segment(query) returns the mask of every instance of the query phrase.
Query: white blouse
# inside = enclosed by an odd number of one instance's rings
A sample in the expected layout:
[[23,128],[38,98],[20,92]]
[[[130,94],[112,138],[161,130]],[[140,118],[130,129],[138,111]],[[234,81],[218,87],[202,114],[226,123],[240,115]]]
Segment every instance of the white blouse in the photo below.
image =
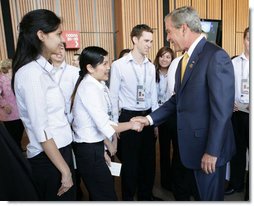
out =
[[27,147],[27,154],[28,158],[31,158],[43,151],[40,143],[52,138],[53,138],[58,148],[64,147],[68,145],[72,142],[72,132],[65,113],[65,101],[59,87],[50,74],[53,68],[53,67],[44,57],[40,56],[37,60],[29,63],[20,68],[15,75],[15,82],[14,86],[17,103],[21,120],[22,120],[26,130],[29,139],[29,143]]
[[81,69],[68,64],[64,61],[59,68],[54,68],[52,72],[52,75],[57,84],[59,85],[62,93],[65,99],[66,109],[65,113],[66,112],[68,119],[68,120],[71,124],[73,120],[73,118],[72,114],[70,110],[71,102],[71,97],[77,81],[79,77],[79,70]]
[[102,141],[106,138],[109,138],[110,140],[115,131],[111,125],[115,124],[110,120],[111,104],[105,96],[105,86],[106,86],[104,82],[100,82],[95,79],[91,75],[87,74],[81,82],[78,88],[74,101],[73,110],[72,109],[74,120],[72,126],[74,133],[74,142],[78,142],[93,143]]

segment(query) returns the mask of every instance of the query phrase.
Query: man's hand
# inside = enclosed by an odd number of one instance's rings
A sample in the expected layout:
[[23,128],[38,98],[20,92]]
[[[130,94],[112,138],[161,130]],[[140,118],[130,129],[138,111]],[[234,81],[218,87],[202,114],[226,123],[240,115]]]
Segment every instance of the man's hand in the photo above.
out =
[[132,126],[132,130],[139,132],[141,132],[143,130],[144,124],[141,123],[137,121],[133,121],[131,120],[130,122]]
[[142,116],[139,116],[131,118],[131,120],[129,121],[138,122],[142,124],[144,124],[144,126],[148,126],[149,124],[149,122],[147,118]]
[[210,154],[205,153],[202,158],[201,163],[201,167],[203,171],[207,174],[211,174],[211,173],[215,172],[216,168],[215,166],[216,166],[217,157],[209,155]]
[[234,105],[233,112],[238,111],[239,111],[238,108],[237,104],[235,102]]

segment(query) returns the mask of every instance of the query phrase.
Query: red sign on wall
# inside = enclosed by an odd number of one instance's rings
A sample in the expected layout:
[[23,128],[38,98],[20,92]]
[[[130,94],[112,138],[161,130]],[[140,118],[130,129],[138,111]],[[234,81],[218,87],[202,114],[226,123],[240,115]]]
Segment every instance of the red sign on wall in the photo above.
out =
[[62,36],[64,39],[66,44],[66,48],[73,49],[79,49],[80,47],[80,33],[77,31],[64,31],[62,32]]

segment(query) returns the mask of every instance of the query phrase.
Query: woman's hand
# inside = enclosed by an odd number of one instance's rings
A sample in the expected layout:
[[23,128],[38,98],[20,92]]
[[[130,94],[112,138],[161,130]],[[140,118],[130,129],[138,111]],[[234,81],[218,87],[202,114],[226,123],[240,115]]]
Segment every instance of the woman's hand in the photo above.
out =
[[104,153],[104,157],[107,164],[107,165],[111,166],[111,159],[108,155],[106,151]]
[[70,171],[69,172],[63,173],[62,176],[61,182],[62,184],[58,191],[57,195],[60,196],[69,190],[73,185],[72,175]]

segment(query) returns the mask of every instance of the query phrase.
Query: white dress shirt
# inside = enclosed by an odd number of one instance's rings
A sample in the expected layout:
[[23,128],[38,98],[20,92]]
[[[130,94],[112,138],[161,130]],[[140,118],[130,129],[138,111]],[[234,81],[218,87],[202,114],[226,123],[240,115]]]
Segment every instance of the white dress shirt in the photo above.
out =
[[[113,112],[114,121],[117,122],[119,115],[119,110],[123,109],[137,111],[142,111],[147,110],[151,108],[153,111],[158,108],[157,95],[157,90],[155,78],[155,67],[146,57],[141,65],[137,64],[134,59],[131,52],[129,54],[113,62],[111,67],[110,90],[112,98]],[[138,83],[137,76],[142,84],[144,84],[144,80],[146,85],[142,85],[145,87],[145,101],[144,106],[140,107],[137,103],[137,87]],[[137,78],[135,72],[136,70]]]
[[27,154],[28,158],[31,158],[43,151],[40,143],[52,138],[53,138],[58,148],[64,147],[68,145],[72,142],[72,134],[71,129],[65,114],[65,105],[64,98],[60,89],[50,74],[54,68],[44,57],[40,56],[37,60],[29,63],[20,68],[15,75],[15,82],[14,86],[17,103],[21,120],[22,120],[29,138],[29,143],[27,147]]
[[235,81],[235,101],[248,104],[249,102],[249,93],[247,94],[242,93],[241,88],[242,87],[241,83],[242,79],[245,79],[249,81],[249,61],[244,54],[243,52],[240,56],[234,58],[232,61],[234,67]]
[[54,67],[54,68],[52,71],[52,75],[57,84],[59,85],[62,93],[65,99],[66,111],[65,110],[69,123],[72,123],[73,117],[73,116],[70,110],[71,102],[71,97],[77,81],[79,77],[79,70],[81,69],[74,66],[68,64],[64,61],[59,68]]
[[74,142],[78,142],[93,143],[102,141],[106,138],[109,138],[111,141],[112,135],[116,132],[111,125],[114,124],[110,119],[109,112],[111,112],[112,108],[111,102],[107,101],[105,87],[106,86],[104,82],[100,82],[90,75],[88,73],[81,82],[78,87],[76,95],[74,100],[73,111],[72,109],[74,120],[72,126],[74,133]]
[[159,71],[159,75],[160,81],[158,82],[156,82],[157,87],[158,101],[159,106],[163,104],[163,103],[167,101],[167,96],[168,98],[167,92],[168,82],[167,75],[168,74],[164,75],[160,72]]
[[171,63],[168,70],[167,77],[168,84],[167,91],[167,99],[170,99],[173,94],[174,94],[175,80],[175,75],[179,62],[182,58],[184,56],[180,56],[176,58],[171,62]]

